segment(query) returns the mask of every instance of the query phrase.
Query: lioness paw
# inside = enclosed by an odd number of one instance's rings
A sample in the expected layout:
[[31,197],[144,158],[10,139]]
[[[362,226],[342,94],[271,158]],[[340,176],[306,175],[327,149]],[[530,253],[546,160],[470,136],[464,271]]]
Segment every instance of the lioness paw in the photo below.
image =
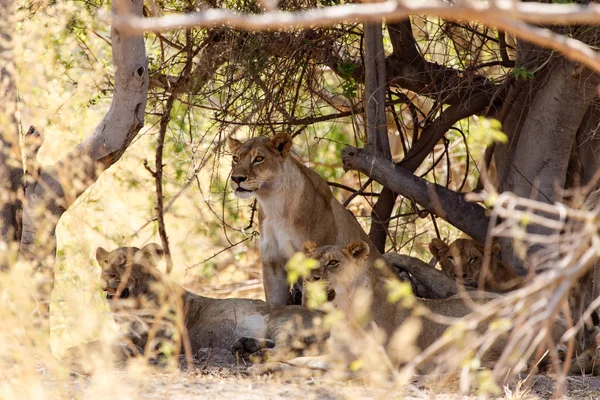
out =
[[265,349],[275,348],[275,341],[268,339],[261,339],[249,337],[240,337],[232,346],[232,352],[240,357],[246,357],[250,355],[258,352]]

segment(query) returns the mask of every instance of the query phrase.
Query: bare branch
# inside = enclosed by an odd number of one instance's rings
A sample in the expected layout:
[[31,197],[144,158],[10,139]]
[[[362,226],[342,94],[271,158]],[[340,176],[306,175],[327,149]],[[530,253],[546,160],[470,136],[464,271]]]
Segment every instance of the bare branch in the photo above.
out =
[[350,146],[342,150],[342,159],[345,170],[352,169],[359,171],[380,183],[394,192],[412,199],[424,207],[429,211],[442,218],[466,233],[476,240],[484,242],[487,234],[489,219],[485,214],[484,208],[477,204],[470,203],[460,194],[436,184],[431,183],[414,175],[409,171],[382,157],[376,156],[363,149],[358,149]]
[[465,1],[458,4],[433,0],[424,0],[420,2],[412,2],[408,0],[389,0],[383,3],[369,4],[350,4],[318,8],[296,12],[270,11],[260,14],[245,14],[233,10],[213,9],[182,15],[173,15],[155,18],[144,18],[123,14],[113,16],[113,25],[129,33],[149,31],[162,32],[178,28],[207,27],[225,24],[229,26],[251,30],[267,30],[293,27],[298,28],[320,27],[329,26],[336,23],[357,21],[368,22],[377,22],[385,18],[388,22],[400,21],[414,14],[427,14],[454,21],[474,20],[514,34],[523,39],[564,53],[567,57],[580,62],[595,70],[600,71],[600,56],[592,48],[577,40],[555,33],[548,29],[535,27],[527,23],[544,24],[592,24],[600,22],[600,6],[595,4],[543,4],[530,2],[524,3],[507,0],[497,0],[493,2],[473,2]]

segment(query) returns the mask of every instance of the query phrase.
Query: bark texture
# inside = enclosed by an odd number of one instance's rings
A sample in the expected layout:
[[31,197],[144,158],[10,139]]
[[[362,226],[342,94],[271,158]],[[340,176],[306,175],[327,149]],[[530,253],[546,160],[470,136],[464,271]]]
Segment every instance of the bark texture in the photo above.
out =
[[[582,124],[585,116],[597,93],[598,76],[577,64],[555,56],[546,59],[547,65],[539,71],[533,81],[529,83],[520,82],[512,88],[505,105],[503,126],[510,139],[508,145],[500,146],[495,156],[497,161],[500,191],[510,191],[520,196],[550,203],[564,199],[562,189],[566,183],[568,167],[576,140],[578,129]],[[514,253],[514,246],[511,240],[501,239],[503,259],[513,265],[521,274],[526,272],[524,261]],[[529,233],[547,235],[558,233],[539,226],[531,225],[526,228]],[[522,43],[519,48],[524,59],[537,48]],[[533,246],[526,251],[532,257],[540,246]]]
[[463,195],[418,177],[405,169],[384,158],[374,155],[366,149],[359,149],[349,146],[342,151],[342,159],[345,171],[351,169],[360,171],[383,185],[394,192],[410,198],[431,212],[447,221],[480,242],[484,242],[487,232],[489,221],[484,208],[477,204],[466,201]]
[[16,7],[14,0],[0,0],[0,51],[0,103],[0,269],[6,269],[16,258],[20,229],[18,216],[21,205],[21,182],[23,171],[16,116],[17,112],[17,93],[16,89],[17,73],[14,56],[14,34],[16,27],[15,13]]
[[[386,89],[387,91],[385,57],[383,45],[382,23],[377,23],[365,24],[365,82],[364,97],[366,116],[366,129],[368,141],[366,148],[381,157],[391,160],[387,127],[385,103]],[[396,198],[396,194],[384,187],[373,209],[371,215],[372,221],[369,236],[372,242],[381,253],[385,253],[385,245],[388,233],[389,219],[393,210]]]
[[511,166],[509,167],[505,184],[506,188],[523,197],[528,197],[532,195],[540,201],[551,202],[562,199],[562,193],[556,192],[554,188],[564,186],[569,158],[576,133],[589,106],[596,94],[597,78],[590,72],[580,72],[580,66],[560,58],[554,64],[544,85],[539,89],[529,105],[529,110],[521,128]]
[[[120,158],[144,124],[144,114],[147,96],[148,82],[147,62],[143,36],[122,36],[118,30],[113,28],[111,32],[111,39],[115,74],[114,95],[111,106],[105,117],[89,136],[53,166],[42,168],[36,171],[28,171],[23,212],[23,231],[21,239],[20,254],[22,258],[32,263],[41,270],[45,278],[39,293],[42,314],[47,306],[54,279],[53,267],[56,247],[55,230],[60,217],[68,208],[98,177],[101,172],[116,162]],[[142,16],[143,0],[133,0],[125,3],[133,14]],[[30,153],[34,158],[40,143]]]

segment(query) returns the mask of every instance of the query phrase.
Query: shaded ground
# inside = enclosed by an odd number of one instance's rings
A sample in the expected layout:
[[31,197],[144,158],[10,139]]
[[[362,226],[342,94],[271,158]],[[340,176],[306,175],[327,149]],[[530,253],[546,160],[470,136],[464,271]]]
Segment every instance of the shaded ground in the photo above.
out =
[[[435,387],[417,378],[410,386],[400,388],[391,383],[384,385],[373,386],[359,380],[342,382],[332,380],[324,376],[309,376],[304,373],[284,377],[280,375],[258,376],[248,372],[248,365],[237,362],[229,352],[224,351],[219,353],[207,352],[194,362],[194,368],[188,371],[167,372],[155,367],[130,368],[126,370],[108,369],[90,376],[78,375],[69,377],[65,380],[57,381],[47,376],[44,380],[44,385],[50,398],[61,397],[67,398],[156,399],[246,399],[251,400],[278,399],[328,399],[475,399],[477,396],[464,396],[453,394],[458,392],[458,386],[456,382]],[[554,382],[552,378],[544,375],[537,375],[532,378],[533,385],[527,389],[523,381],[504,390],[504,395],[497,398],[516,399],[550,399],[554,392]],[[566,399],[584,400],[600,400],[600,377],[568,377]]]

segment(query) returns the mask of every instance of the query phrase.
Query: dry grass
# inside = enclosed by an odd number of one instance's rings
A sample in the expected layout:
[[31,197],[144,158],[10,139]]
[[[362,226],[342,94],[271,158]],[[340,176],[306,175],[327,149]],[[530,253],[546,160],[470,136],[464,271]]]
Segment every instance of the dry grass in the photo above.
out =
[[[93,256],[97,247],[138,246],[159,240],[153,218],[154,196],[152,179],[142,167],[144,158],[153,159],[152,145],[156,129],[149,124],[118,164],[102,174],[100,178],[63,216],[57,229],[58,250],[55,288],[51,302],[51,336],[40,324],[33,295],[38,278],[31,279],[31,269],[26,265],[17,265],[7,274],[0,274],[0,295],[2,299],[0,341],[0,398],[190,398],[199,396],[233,398],[419,398],[455,398],[460,386],[456,378],[424,383],[418,380],[400,388],[383,378],[375,388],[370,379],[347,382],[335,382],[326,377],[308,377],[252,376],[230,359],[226,363],[213,353],[200,360],[192,372],[151,367],[134,361],[124,370],[114,369],[107,354],[101,353],[89,360],[91,375],[71,374],[71,367],[60,360],[66,348],[99,339],[112,340],[118,330],[99,289],[99,268]],[[38,14],[23,20],[22,35],[18,37],[22,123],[25,128],[32,124],[46,132],[46,142],[40,153],[40,163],[51,163],[87,135],[107,109],[108,97],[98,95],[94,105],[89,96],[105,86],[110,48],[103,39],[108,37],[107,28],[72,3],[61,3],[48,8],[45,2],[33,2]],[[213,168],[199,171],[198,182],[183,192],[166,216],[175,267],[170,278],[201,294],[217,297],[238,297],[259,298],[263,297],[255,239],[246,242],[202,263],[244,236],[233,229],[211,230],[228,209],[227,221],[237,230],[247,226],[250,213],[246,203],[234,203],[229,194],[215,190],[215,180],[225,181],[228,170],[228,157],[216,157]],[[395,247],[423,258],[427,257],[426,244],[435,233],[431,220],[416,219],[409,222],[399,220],[392,227]],[[57,62],[78,51],[79,45],[75,35],[65,35],[63,29],[74,12],[91,28],[85,32],[89,55],[79,57],[80,64],[74,67]],[[333,153],[334,145],[322,139],[315,147],[312,135],[298,137],[300,155],[309,165],[320,168],[340,166],[309,164],[324,154]],[[570,398],[579,399],[597,398],[600,385],[597,380],[568,379]],[[524,399],[550,396],[553,390],[545,377],[530,390],[517,387],[505,390],[505,398]],[[438,180],[450,177],[455,189],[466,173],[472,184],[475,177],[455,162],[449,172],[438,166]],[[455,139],[449,148],[456,161],[469,157],[463,144]],[[350,206],[367,216],[373,199],[356,199]],[[175,179],[167,179],[166,192],[173,197],[183,185]],[[193,161],[213,153],[212,147],[203,142]],[[441,235],[454,240],[460,233],[441,223]],[[318,136],[326,137],[331,127],[315,127]],[[184,161],[175,153],[169,160],[169,166]],[[476,159],[483,149],[471,148],[471,153]],[[441,145],[435,152],[437,158],[445,150]],[[338,128],[350,136],[353,128]],[[466,131],[471,121],[464,121]],[[429,163],[420,172],[429,170]]]

